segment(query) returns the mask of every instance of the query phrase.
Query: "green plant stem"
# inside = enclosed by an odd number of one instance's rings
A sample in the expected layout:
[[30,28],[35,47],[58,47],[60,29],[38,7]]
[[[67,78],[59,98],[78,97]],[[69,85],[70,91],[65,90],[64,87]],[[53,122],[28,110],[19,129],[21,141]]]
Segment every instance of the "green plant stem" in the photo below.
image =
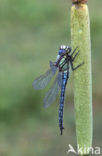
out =
[[[71,39],[72,47],[73,49],[77,47],[78,46],[80,50],[80,52],[78,56],[76,58],[74,62],[74,66],[75,66],[83,62],[84,62],[84,64],[76,70],[74,72],[74,101],[75,105],[76,121],[76,126],[77,142],[77,146],[78,144],[81,149],[82,147],[82,152],[79,153],[82,155],[89,154],[88,148],[91,147],[92,147],[92,87],[91,68],[91,50],[90,31],[90,26],[89,17],[88,8],[86,4],[80,4],[76,5],[72,5],[71,12]],[[86,146],[86,151],[84,150],[85,148]]]

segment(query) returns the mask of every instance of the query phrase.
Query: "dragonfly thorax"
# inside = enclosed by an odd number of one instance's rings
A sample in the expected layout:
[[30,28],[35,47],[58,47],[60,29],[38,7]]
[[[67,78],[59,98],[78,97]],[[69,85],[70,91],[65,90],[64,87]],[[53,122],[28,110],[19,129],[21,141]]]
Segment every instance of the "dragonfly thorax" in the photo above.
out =
[[[65,56],[60,60],[59,65],[59,72],[60,70],[64,71],[68,70],[69,66],[69,59],[68,61],[67,56]],[[67,59],[67,61],[65,60]],[[66,64],[65,62],[66,61]]]
[[69,67],[69,58],[70,54],[69,53],[71,52],[71,48],[69,46],[61,45],[59,50],[58,53],[56,61],[56,65],[59,69],[60,73],[62,71],[66,71]]

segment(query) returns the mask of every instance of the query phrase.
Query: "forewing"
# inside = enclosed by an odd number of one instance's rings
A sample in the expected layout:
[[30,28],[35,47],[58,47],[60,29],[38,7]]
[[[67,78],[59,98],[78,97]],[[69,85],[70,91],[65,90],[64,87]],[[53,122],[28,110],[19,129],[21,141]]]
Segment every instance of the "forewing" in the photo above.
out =
[[62,80],[62,72],[59,72],[57,77],[57,81],[60,88],[61,88]]
[[59,87],[57,79],[58,79],[58,75],[54,82],[52,86],[47,93],[44,99],[44,107],[46,108],[55,101],[57,95],[59,91],[60,87]]
[[47,72],[36,79],[34,80],[33,85],[34,89],[39,90],[45,88],[53,76],[54,74],[52,71],[52,69],[49,69]]

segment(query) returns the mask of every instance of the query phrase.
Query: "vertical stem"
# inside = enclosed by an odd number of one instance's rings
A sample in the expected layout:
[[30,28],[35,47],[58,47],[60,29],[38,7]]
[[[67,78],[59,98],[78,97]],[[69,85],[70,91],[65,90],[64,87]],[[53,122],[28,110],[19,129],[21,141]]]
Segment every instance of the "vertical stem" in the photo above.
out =
[[88,148],[91,147],[92,147],[92,87],[91,68],[91,50],[90,31],[90,26],[89,17],[88,8],[86,4],[79,3],[77,4],[73,4],[71,10],[71,39],[72,47],[73,49],[77,47],[78,46],[80,50],[80,53],[76,58],[74,62],[74,66],[75,66],[83,62],[85,63],[81,66],[81,67],[74,71],[74,99],[75,107],[76,121],[76,125],[77,143],[77,147],[82,148],[81,152],[80,150],[79,153],[79,154],[86,155],[84,154],[89,154],[89,152]]

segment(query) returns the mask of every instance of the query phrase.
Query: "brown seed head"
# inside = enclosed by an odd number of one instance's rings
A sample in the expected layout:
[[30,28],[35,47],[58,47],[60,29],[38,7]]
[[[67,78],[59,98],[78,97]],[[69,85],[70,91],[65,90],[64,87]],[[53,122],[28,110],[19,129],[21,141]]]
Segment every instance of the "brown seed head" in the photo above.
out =
[[83,4],[87,3],[88,0],[72,0],[72,3],[75,4]]

